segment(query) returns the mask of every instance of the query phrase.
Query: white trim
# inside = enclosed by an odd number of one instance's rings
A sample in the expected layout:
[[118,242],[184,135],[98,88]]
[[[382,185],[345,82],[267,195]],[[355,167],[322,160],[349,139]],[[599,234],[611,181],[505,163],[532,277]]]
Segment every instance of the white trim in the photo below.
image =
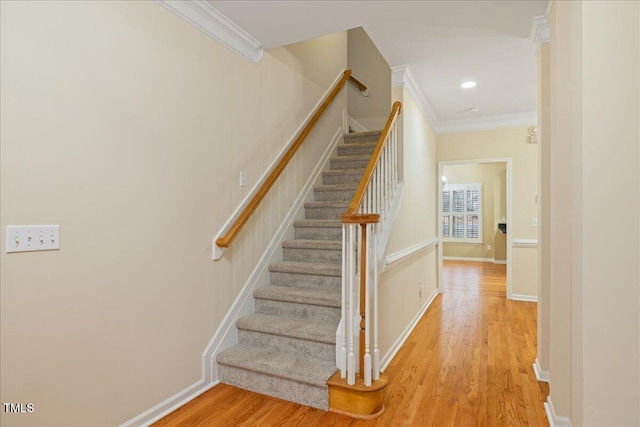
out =
[[512,247],[515,248],[537,248],[538,246],[538,240],[534,238],[535,239],[527,238],[513,238],[512,241]]
[[201,379],[195,383],[141,414],[122,424],[120,427],[129,427],[148,426],[157,421],[218,384],[217,382],[207,384]]
[[548,15],[540,15],[534,17],[532,21],[529,39],[536,47],[536,54],[541,43],[545,43],[550,41],[550,23]]
[[544,403],[545,410],[550,427],[571,427],[572,425],[571,421],[569,417],[559,416],[556,413],[550,396],[547,397],[547,402]]
[[402,346],[415,328],[420,320],[439,293],[436,288],[425,304],[405,330],[392,345],[386,353],[380,360],[380,369],[382,373],[386,369]]
[[[368,131],[368,129],[362,125],[350,116],[349,115],[349,119],[348,124],[351,129],[356,132],[364,132]],[[347,133],[348,131],[349,127],[348,129],[347,127]]]
[[512,294],[510,299],[519,301],[530,302],[538,302],[538,297],[533,295],[517,294]]
[[544,382],[548,383],[550,379],[549,376],[549,371],[544,371],[540,366],[538,358],[536,358],[534,363],[533,364],[533,368],[536,379],[540,382]]
[[318,163],[305,184],[296,200],[249,277],[211,339],[202,356],[203,360],[204,378],[211,382],[218,381],[218,367],[214,357],[220,352],[237,343],[237,330],[235,326],[237,319],[254,311],[254,304],[253,293],[256,288],[267,286],[269,282],[269,275],[268,266],[275,261],[277,256],[281,257],[280,247],[283,240],[293,237],[293,223],[301,213],[304,208],[304,204],[320,177],[336,146],[343,136],[343,129],[339,127]]
[[400,65],[398,66],[391,67],[392,75],[392,87],[403,86],[409,91],[420,110],[429,123],[434,132],[438,133],[436,129],[437,129],[439,122],[433,110],[424,95],[422,91],[417,84],[409,67],[409,65]]
[[190,0],[183,0],[179,1],[171,0],[157,0],[155,1],[190,24],[252,63],[257,64],[262,60],[264,53],[263,47],[260,42],[216,9],[206,1]]
[[361,95],[364,97],[368,97],[369,95],[369,93],[368,88],[363,91],[360,88],[360,87],[351,80],[349,79],[347,82],[347,84],[355,90]]
[[504,128],[530,126],[537,124],[537,111],[530,112],[492,116],[473,118],[450,120],[439,122],[434,131],[438,134],[444,134],[495,129]]
[[[443,260],[454,261],[460,261],[481,262],[487,262],[494,263],[495,259],[493,258],[483,258],[465,257],[461,257],[443,256],[442,258]],[[445,245],[448,242],[444,242]]]
[[343,77],[344,69],[339,74],[312,109],[293,134],[290,139],[269,167],[242,201],[212,240],[212,260],[218,260],[223,256],[225,249],[217,246],[216,241],[218,238],[226,234],[233,224],[261,187],[275,168],[282,157],[284,156],[299,134],[309,121],[316,111],[324,101],[326,97],[331,91],[337,82]]
[[507,265],[507,261],[505,260],[495,260],[494,258],[493,262],[494,264]]
[[382,272],[383,273],[395,267],[400,264],[408,258],[413,255],[425,249],[429,248],[438,244],[438,239],[439,238],[435,237],[428,240],[412,246],[406,248],[402,250],[389,255],[385,259],[385,263]]

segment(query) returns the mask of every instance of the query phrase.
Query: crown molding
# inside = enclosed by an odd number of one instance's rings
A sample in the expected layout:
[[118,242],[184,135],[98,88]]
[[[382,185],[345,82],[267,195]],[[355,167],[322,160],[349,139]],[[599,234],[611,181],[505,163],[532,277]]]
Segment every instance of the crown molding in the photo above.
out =
[[431,107],[416,83],[409,65],[391,66],[392,76],[392,87],[404,86],[409,92],[433,130],[437,134],[442,134],[484,130],[513,127],[530,126],[537,124],[537,112],[532,112],[484,117],[450,120],[442,121],[438,120]]
[[439,123],[435,130],[437,134],[444,134],[504,128],[530,126],[537,124],[537,113],[534,111],[532,112],[474,118],[443,121]]
[[228,18],[221,13],[207,2],[199,0],[184,0],[180,1],[170,0],[157,0],[155,1],[190,24],[224,45],[253,64],[257,64],[262,60],[264,53],[261,43]]
[[391,67],[392,75],[392,87],[404,86],[411,94],[414,100],[434,131],[436,131],[439,122],[431,107],[418,86],[408,65],[397,66]]

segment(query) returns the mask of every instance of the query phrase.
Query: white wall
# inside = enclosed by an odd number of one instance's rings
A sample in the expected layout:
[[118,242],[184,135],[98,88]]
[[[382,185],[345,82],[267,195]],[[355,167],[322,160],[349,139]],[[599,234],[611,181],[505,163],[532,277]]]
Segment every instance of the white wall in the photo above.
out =
[[[61,224],[60,252],[1,254],[1,402],[34,402],[36,412],[26,415],[1,413],[1,425],[119,425],[201,379],[202,353],[329,140],[313,135],[220,262],[211,262],[211,239],[283,147],[333,79],[348,64],[346,31],[301,45],[270,50],[259,65],[250,64],[154,2],[1,2],[1,234],[9,224]],[[332,135],[341,123],[341,110],[347,108],[344,90],[330,116],[323,119],[317,132]],[[248,171],[249,188],[238,187],[238,171]]]
[[[594,1],[590,2],[556,2],[552,12],[551,69],[551,187],[550,354],[550,392],[557,414],[571,418],[573,425],[596,426],[640,426],[640,283],[640,273],[637,261],[640,251],[640,196],[639,151],[640,131],[638,117],[640,113],[640,3]],[[611,215],[606,206],[616,206],[616,214]],[[614,243],[616,250],[606,250]]]

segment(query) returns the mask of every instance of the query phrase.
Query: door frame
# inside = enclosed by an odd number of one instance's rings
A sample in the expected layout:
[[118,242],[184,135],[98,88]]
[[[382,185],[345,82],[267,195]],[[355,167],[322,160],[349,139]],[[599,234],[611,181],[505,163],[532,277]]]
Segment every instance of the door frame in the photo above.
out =
[[512,210],[513,196],[512,191],[513,187],[512,182],[512,157],[506,157],[504,158],[496,158],[476,159],[460,160],[438,161],[438,174],[437,181],[438,185],[437,196],[437,209],[438,249],[438,290],[441,290],[443,266],[443,240],[440,213],[442,208],[442,179],[444,166],[471,164],[500,163],[506,163],[506,198],[507,242],[506,255],[507,261],[506,295],[507,299],[512,299],[512,238],[513,234],[512,227],[513,223],[512,218]]

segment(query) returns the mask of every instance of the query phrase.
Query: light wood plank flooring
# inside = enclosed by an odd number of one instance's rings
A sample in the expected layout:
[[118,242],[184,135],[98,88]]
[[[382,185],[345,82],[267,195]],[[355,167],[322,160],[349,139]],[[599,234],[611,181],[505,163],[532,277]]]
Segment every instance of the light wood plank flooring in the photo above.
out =
[[370,421],[354,420],[348,417],[329,413],[223,385],[218,385],[158,422],[154,426],[424,426],[487,426],[548,426],[543,406],[548,392],[548,384],[536,382],[532,369],[536,353],[536,303],[505,300],[505,266],[486,263],[445,261],[442,294],[437,297],[385,372],[390,377],[385,402],[387,410],[381,417]]

